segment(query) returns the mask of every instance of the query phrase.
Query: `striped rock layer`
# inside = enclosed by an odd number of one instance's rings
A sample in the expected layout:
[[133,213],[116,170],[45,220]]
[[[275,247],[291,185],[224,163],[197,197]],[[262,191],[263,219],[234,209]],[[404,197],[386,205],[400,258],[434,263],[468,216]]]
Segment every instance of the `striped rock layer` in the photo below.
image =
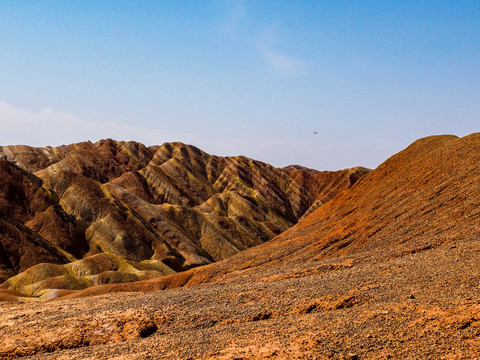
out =
[[1,287],[27,295],[46,299],[99,284],[137,281],[178,272],[224,259],[246,249],[266,242],[294,225],[303,216],[311,212],[354,183],[370,170],[360,167],[333,172],[321,172],[296,166],[279,169],[265,163],[241,156],[233,157],[212,156],[194,147],[179,142],[147,147],[137,142],[120,142],[108,139],[94,143],[88,142],[56,147],[0,146],[0,275]]

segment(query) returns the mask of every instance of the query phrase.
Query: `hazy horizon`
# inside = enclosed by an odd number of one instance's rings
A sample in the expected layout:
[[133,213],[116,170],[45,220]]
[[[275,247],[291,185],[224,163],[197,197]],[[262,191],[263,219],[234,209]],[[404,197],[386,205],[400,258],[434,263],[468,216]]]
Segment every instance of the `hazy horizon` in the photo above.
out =
[[181,2],[75,1],[61,3],[4,1],[0,5],[0,125],[0,145],[52,146],[105,138],[159,145],[168,141],[182,141],[215,155],[245,155],[279,167],[294,164],[322,170],[334,170],[357,166],[373,168],[417,139],[429,135],[448,134],[463,136],[480,130],[480,4],[476,1],[439,3],[410,1],[372,1],[366,6],[350,1],[255,2],[210,0]]

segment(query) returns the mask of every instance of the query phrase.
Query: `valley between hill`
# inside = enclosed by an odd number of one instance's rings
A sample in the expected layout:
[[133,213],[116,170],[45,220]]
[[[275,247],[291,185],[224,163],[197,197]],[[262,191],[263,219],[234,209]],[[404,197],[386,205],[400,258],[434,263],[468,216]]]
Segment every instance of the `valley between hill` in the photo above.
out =
[[332,199],[334,195],[349,187],[369,170],[361,167],[333,172],[322,172],[297,166],[280,169],[246,157],[222,157],[210,155],[193,146],[177,143],[149,147],[133,142],[118,142],[108,139],[93,144],[89,142],[57,147],[34,148],[25,146],[0,146],[0,282],[0,298],[8,299],[16,291],[16,298],[47,300],[95,285],[138,281],[183,271],[224,259],[250,247],[266,242],[292,226],[304,215]]
[[[105,284],[63,294],[57,300],[41,303],[3,303],[0,315],[0,355],[7,359],[22,357],[26,359],[263,359],[267,358],[290,359],[472,359],[480,357],[480,271],[480,137],[479,133],[460,138],[453,136],[433,136],[416,141],[303,218],[294,226],[267,242],[211,264],[148,280],[121,284]],[[4,291],[14,298],[18,295],[10,290]]]

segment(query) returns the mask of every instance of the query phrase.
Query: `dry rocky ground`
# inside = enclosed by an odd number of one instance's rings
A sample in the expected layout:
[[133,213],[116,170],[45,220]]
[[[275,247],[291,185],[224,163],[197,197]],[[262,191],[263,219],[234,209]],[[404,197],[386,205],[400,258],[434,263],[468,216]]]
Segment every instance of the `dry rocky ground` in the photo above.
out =
[[[387,359],[480,359],[480,133],[458,139],[452,136],[429,137],[418,141],[391,158],[288,230],[264,244],[251,248],[218,262],[179,273],[134,283],[101,285],[59,294],[55,301],[26,303],[5,302],[0,305],[0,357],[34,359]],[[3,298],[16,299],[16,294],[6,291]]]
[[313,263],[265,271],[259,276],[190,287],[143,293],[116,293],[84,298],[31,304],[3,303],[0,314],[0,358],[51,359],[256,359],[272,358],[289,359],[386,359],[390,358],[421,359],[473,359],[480,354],[480,278],[478,267],[480,252],[480,238],[451,241],[435,248],[390,259],[366,253],[337,257]]

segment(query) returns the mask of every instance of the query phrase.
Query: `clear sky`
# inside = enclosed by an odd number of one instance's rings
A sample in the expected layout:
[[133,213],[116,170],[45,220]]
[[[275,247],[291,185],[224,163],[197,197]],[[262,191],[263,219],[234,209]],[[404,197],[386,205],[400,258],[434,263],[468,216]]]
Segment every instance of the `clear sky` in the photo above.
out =
[[420,137],[448,133],[460,136],[480,131],[480,1],[409,1],[341,1],[267,1],[229,0],[88,1],[1,0],[0,5],[0,144],[57,145],[109,137],[119,140],[135,140],[150,145],[171,141],[184,141],[215,155],[244,155],[279,166],[298,164],[322,170],[333,170],[360,165],[373,168]]

